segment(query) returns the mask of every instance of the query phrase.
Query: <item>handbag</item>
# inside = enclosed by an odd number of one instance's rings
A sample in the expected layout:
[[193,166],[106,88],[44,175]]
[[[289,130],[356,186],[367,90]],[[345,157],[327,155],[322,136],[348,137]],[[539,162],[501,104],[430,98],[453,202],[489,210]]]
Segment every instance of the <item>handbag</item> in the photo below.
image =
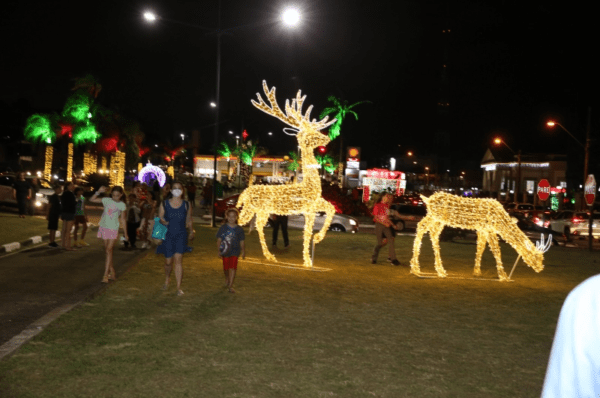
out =
[[154,243],[158,245],[162,244],[162,243],[166,236],[167,230],[167,226],[163,225],[160,221],[160,217],[155,217],[154,220],[154,224],[152,232],[151,237]]

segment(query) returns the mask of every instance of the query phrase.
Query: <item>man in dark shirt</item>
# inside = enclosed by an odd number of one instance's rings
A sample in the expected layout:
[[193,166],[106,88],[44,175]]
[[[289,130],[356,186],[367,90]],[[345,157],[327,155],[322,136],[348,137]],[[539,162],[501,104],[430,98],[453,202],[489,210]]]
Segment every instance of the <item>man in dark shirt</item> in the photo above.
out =
[[17,202],[19,213],[19,218],[25,218],[28,203],[32,195],[31,185],[25,179],[25,173],[21,172],[17,174],[17,178],[13,185],[13,197]]

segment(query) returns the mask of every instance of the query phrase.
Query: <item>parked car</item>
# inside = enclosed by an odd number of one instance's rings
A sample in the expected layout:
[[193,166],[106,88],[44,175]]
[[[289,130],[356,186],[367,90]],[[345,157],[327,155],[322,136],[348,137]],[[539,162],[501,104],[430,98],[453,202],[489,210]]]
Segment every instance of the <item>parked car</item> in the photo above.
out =
[[588,216],[586,212],[576,212],[572,210],[565,210],[556,214],[550,221],[549,228],[555,232],[562,234],[569,237],[571,233],[573,228],[579,224],[584,222]]
[[[11,173],[0,175],[0,204],[13,207],[17,206],[16,199],[13,198],[13,185],[16,179],[16,175]],[[45,214],[47,210],[49,196],[53,195],[54,191],[50,182],[42,178],[38,178],[40,186],[40,190],[36,193],[36,197],[33,203],[34,205],[34,211],[37,213]],[[30,182],[35,177],[31,176],[26,176],[26,181]]]
[[[357,233],[359,228],[358,220],[356,218],[343,214],[335,213],[328,231]],[[298,228],[303,229],[305,224],[304,215],[290,215],[288,218],[288,227],[293,228]],[[318,212],[314,220],[313,230],[320,230],[323,226],[326,216],[325,212]]]
[[[574,236],[582,236],[589,237],[589,218],[590,218],[587,212],[585,219],[581,222],[576,224],[571,227],[571,234]],[[600,213],[594,211],[592,222],[592,236],[595,238],[600,239],[600,222],[597,220],[600,220]]]
[[394,210],[397,212],[392,214],[391,218],[392,222],[396,225],[398,232],[406,229],[415,229],[417,225],[426,214],[426,206],[419,206],[400,204],[394,204],[390,206],[390,210]]
[[[335,213],[329,228],[330,231],[349,232],[355,233],[358,232],[358,220],[355,218],[347,215]],[[232,196],[215,201],[215,215],[218,217],[224,217],[225,211],[229,208],[235,208],[240,195],[237,194]],[[304,229],[304,215],[290,215],[288,218],[288,227],[295,228],[299,228]],[[320,230],[323,226],[326,217],[324,212],[318,212],[315,218],[313,230]],[[270,223],[266,224],[269,228]]]
[[230,208],[235,208],[240,194],[237,194],[229,197],[216,200],[214,205],[215,207],[215,217],[224,217],[225,211]]
[[530,212],[534,211],[535,207],[531,204],[525,203],[509,203],[504,206],[509,215],[520,214],[518,213],[528,216]]

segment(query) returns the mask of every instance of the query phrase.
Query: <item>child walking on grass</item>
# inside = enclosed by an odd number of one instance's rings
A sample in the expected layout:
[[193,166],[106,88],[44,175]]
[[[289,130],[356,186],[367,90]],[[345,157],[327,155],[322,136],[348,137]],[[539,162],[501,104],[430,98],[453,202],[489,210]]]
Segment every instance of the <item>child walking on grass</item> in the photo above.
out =
[[[90,245],[84,241],[87,230],[87,224],[88,220],[85,211],[85,199],[83,195],[84,190],[80,187],[76,187],[74,192],[76,199],[75,216],[73,238],[73,242],[76,247],[83,247]],[[80,224],[82,227],[80,238],[80,240],[77,240],[77,235]]]
[[233,286],[237,269],[238,258],[241,254],[242,259],[245,259],[245,235],[242,227],[237,224],[239,213],[237,209],[232,208],[227,210],[225,214],[227,222],[221,226],[217,233],[217,247],[219,251],[219,256],[223,261],[223,268],[226,281],[226,286],[230,293],[235,293]]
[[119,225],[123,228],[125,240],[129,240],[126,228],[126,224],[125,213],[126,207],[125,203],[121,200],[124,194],[123,188],[119,186],[112,187],[110,197],[100,198],[99,195],[106,192],[107,188],[103,186],[91,197],[90,202],[103,204],[104,210],[99,223],[98,237],[104,240],[106,259],[104,276],[101,282],[107,283],[111,280],[116,280],[116,273],[113,266],[113,251],[115,243],[118,237]]

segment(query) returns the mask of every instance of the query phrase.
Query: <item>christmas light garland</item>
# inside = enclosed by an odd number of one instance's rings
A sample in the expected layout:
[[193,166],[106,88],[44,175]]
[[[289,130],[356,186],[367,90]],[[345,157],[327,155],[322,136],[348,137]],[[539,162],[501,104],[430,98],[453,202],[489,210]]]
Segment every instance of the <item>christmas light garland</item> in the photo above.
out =
[[[249,186],[239,197],[238,206],[242,208],[239,220],[240,225],[246,225],[256,214],[256,226],[264,256],[271,261],[277,261],[274,255],[269,251],[265,240],[264,229],[270,214],[284,215],[303,214],[305,218],[303,258],[303,265],[310,268],[312,264],[309,250],[316,213],[323,211],[327,214],[323,227],[314,237],[314,243],[318,243],[324,239],[336,209],[321,197],[321,181],[318,171],[318,164],[314,155],[315,148],[327,145],[331,139],[320,132],[336,121],[328,121],[328,116],[320,121],[310,120],[311,106],[307,109],[306,114],[302,116],[302,107],[306,96],[302,96],[299,90],[296,97],[291,103],[286,99],[284,114],[277,104],[275,93],[275,87],[269,90],[267,83],[263,80],[263,88],[270,106],[265,103],[260,94],[257,94],[259,102],[251,101],[255,107],[281,120],[293,129],[284,129],[286,134],[295,135],[297,139],[304,168],[303,182],[293,184],[272,186],[267,185]],[[297,131],[297,134],[289,134],[289,130]]]
[[413,256],[411,260],[411,274],[421,275],[419,258],[423,235],[429,232],[435,256],[435,268],[439,277],[446,277],[447,273],[443,267],[440,252],[439,237],[445,226],[457,228],[475,230],[478,237],[474,272],[475,276],[481,276],[481,258],[487,242],[495,258],[499,279],[503,281],[510,280],[505,272],[502,264],[500,247],[498,241],[498,235],[513,247],[528,265],[538,272],[543,271],[543,253],[548,250],[551,242],[551,234],[546,243],[542,240],[541,244],[537,243],[534,247],[530,240],[516,225],[516,219],[510,217],[499,202],[494,199],[481,199],[465,198],[442,192],[437,192],[428,198],[421,196],[427,207],[427,215],[419,222],[413,248]]

